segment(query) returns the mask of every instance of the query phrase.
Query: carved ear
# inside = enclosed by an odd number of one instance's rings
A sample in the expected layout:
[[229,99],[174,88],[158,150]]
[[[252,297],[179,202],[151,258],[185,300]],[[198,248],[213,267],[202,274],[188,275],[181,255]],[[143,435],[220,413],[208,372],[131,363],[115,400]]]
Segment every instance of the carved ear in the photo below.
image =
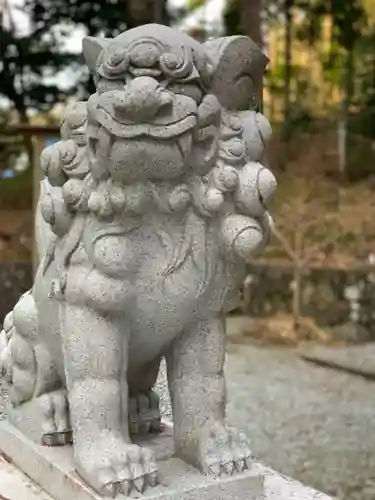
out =
[[109,44],[109,40],[104,38],[94,37],[85,37],[82,41],[82,49],[85,60],[90,71],[95,71],[96,68],[96,64],[98,60],[99,56],[105,47]]
[[243,36],[229,36],[206,42],[204,46],[214,64],[213,81],[211,90],[226,109],[233,110],[241,110],[248,109],[252,96],[259,96],[263,77],[269,59],[263,54],[259,48],[250,38]]

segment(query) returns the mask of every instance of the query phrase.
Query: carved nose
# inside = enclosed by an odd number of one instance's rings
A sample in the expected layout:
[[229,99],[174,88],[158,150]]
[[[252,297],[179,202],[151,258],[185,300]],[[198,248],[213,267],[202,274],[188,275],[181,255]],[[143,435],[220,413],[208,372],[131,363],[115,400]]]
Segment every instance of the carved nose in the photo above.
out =
[[166,108],[171,107],[173,99],[171,93],[162,88],[156,80],[150,77],[138,77],[131,81],[125,88],[114,105],[116,113],[127,119],[134,121],[148,122],[161,112],[161,110],[166,111]]

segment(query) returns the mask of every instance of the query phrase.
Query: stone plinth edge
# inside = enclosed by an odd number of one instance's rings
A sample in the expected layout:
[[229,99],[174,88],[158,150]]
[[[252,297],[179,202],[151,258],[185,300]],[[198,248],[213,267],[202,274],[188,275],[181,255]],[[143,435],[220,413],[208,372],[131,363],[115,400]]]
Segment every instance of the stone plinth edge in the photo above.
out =
[[[196,469],[188,465],[180,459],[173,457],[171,447],[171,428],[167,426],[162,434],[156,435],[147,441],[148,446],[154,450],[157,458],[160,474],[161,484],[143,494],[133,494],[130,498],[142,498],[148,500],[260,500],[264,499],[263,488],[264,479],[261,473],[252,471],[226,478],[214,479],[203,475]],[[29,439],[9,422],[1,422],[0,427],[0,452],[11,462],[28,476],[44,490],[56,500],[96,500],[103,499],[87,486],[83,482],[74,470],[72,447],[67,445],[62,447],[53,447],[39,446]],[[117,496],[118,500],[128,498],[121,494]]]

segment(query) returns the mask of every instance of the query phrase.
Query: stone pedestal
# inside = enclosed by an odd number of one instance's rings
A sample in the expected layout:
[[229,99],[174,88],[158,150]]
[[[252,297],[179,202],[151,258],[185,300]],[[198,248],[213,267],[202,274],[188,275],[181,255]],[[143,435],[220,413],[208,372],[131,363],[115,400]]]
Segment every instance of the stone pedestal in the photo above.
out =
[[[62,499],[77,500],[104,500],[84,484],[74,471],[72,464],[71,448],[53,448],[41,447],[30,441],[10,424],[0,423],[0,498],[4,497],[8,500],[58,500]],[[164,478],[161,486],[148,495],[143,496],[145,500],[156,499],[204,500],[208,498],[216,500],[226,499],[230,500],[239,499],[251,500],[255,498],[262,500],[333,500],[331,497],[303,485],[297,481],[279,474],[273,470],[256,463],[252,472],[239,478],[235,476],[229,480],[209,481],[192,468],[186,467],[180,460],[173,458],[167,459],[172,442],[170,428],[164,434],[154,437],[152,446],[159,450],[159,466]],[[126,498],[120,495],[117,500]],[[163,460],[163,448],[166,453]]]
[[[142,495],[132,494],[131,498],[142,498],[146,500],[258,500],[264,499],[263,492],[264,477],[261,473],[249,471],[245,473],[226,478],[215,479],[204,476],[198,470],[173,456],[173,439],[171,426],[166,425],[163,433],[153,435],[151,440],[147,439],[147,446],[154,450],[158,463],[160,475],[160,485],[155,488],[149,490]],[[60,447],[50,447],[38,445],[33,442],[9,422],[0,423],[0,435],[1,451],[7,459],[12,462],[44,490],[56,500],[104,500],[84,483],[74,470],[72,447],[68,445]],[[127,498],[120,494],[115,498],[119,500]]]
[[[3,494],[7,500],[83,500],[102,500],[106,498],[98,495],[88,486],[83,481],[74,470],[72,445],[50,447],[41,445],[43,419],[35,399],[22,406],[22,411],[16,408],[8,408],[8,420],[0,423],[0,500]],[[173,424],[169,422],[163,422],[163,432],[156,434],[150,434],[145,438],[134,439],[136,443],[151,448],[155,453],[160,474],[160,483],[158,487],[149,490],[142,495],[132,493],[129,498],[142,498],[148,500],[334,500],[329,497],[278,473],[258,463],[254,463],[252,470],[244,473],[218,479],[211,478],[203,475],[196,469],[174,456]],[[129,497],[120,494],[116,498],[122,500]],[[1,491],[5,483],[6,491]]]

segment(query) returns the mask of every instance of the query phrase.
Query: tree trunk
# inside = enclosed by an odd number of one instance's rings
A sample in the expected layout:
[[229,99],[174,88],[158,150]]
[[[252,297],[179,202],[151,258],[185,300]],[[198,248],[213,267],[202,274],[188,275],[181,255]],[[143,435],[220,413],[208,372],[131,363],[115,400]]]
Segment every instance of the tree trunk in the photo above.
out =
[[293,287],[294,285],[293,292],[292,312],[293,320],[293,326],[296,332],[299,330],[301,322],[301,292],[302,272],[303,270],[300,265],[300,261],[295,264],[293,275]]
[[261,26],[261,22],[262,0],[240,0],[241,18],[241,26],[243,34],[249,37],[262,48],[263,46],[263,42]]
[[164,20],[164,10],[165,4],[164,0],[154,0],[153,5],[153,22],[159,24],[163,24]]
[[293,12],[294,0],[285,0],[284,6],[285,14],[285,71],[284,94],[284,139],[288,141],[289,133],[290,111],[291,80],[292,74],[292,40],[293,18]]
[[294,262],[294,282],[292,310],[294,328],[297,333],[300,326],[301,316],[301,312],[302,292],[301,288],[302,284],[303,262],[303,245],[304,231],[300,226],[296,231],[294,235],[294,251],[297,257]]
[[167,7],[167,0],[127,0],[125,4],[127,9],[128,23],[130,28],[149,23],[155,23],[167,25],[170,25],[170,20]]
[[343,71],[343,81],[342,85],[343,89],[343,96],[341,104],[341,117],[339,127],[340,127],[339,142],[339,166],[340,180],[344,183],[348,180],[347,163],[347,149],[348,121],[350,112],[350,108],[353,96],[354,74],[354,47],[347,50]]

